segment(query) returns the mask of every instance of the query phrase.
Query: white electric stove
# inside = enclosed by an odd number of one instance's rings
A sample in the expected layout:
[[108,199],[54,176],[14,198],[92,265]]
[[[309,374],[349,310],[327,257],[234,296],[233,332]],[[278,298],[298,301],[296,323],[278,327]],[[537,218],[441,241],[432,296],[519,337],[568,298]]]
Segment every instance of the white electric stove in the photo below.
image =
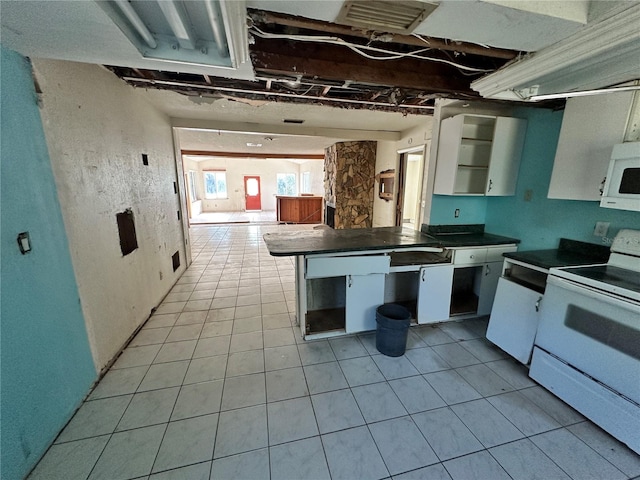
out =
[[608,264],[550,269],[534,345],[530,376],[635,451],[640,454],[640,231],[620,230],[612,245],[610,259]]

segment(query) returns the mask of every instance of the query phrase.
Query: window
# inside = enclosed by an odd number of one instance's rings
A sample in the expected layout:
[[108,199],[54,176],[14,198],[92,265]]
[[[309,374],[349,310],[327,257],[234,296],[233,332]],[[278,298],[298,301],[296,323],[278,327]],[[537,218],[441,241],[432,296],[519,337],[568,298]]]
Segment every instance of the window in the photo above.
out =
[[226,171],[204,171],[205,198],[210,199],[227,198]]
[[303,172],[301,176],[301,193],[311,193],[310,178],[310,172]]
[[294,196],[297,194],[296,183],[296,175],[293,173],[280,174],[280,172],[277,176],[277,195],[283,195]]
[[197,201],[196,178],[197,173],[194,171],[190,171],[189,170],[188,175],[189,189],[188,187],[190,200],[193,204],[193,202]]

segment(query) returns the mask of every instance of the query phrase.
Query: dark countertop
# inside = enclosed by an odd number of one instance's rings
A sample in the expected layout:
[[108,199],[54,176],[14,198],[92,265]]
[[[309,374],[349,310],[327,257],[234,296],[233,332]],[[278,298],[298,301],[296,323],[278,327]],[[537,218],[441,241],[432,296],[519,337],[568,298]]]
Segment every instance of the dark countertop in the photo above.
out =
[[277,233],[267,233],[263,237],[271,256],[287,256],[311,254],[366,251],[399,248],[422,247],[429,247],[442,248],[441,242],[432,237],[411,229],[405,229],[401,227],[380,227],[382,228],[336,230],[328,228]]
[[422,225],[422,232],[438,240],[444,246],[449,248],[479,246],[491,246],[509,244],[519,244],[520,240],[514,238],[485,233],[483,224],[470,224],[466,225]]
[[502,254],[506,257],[546,269],[561,267],[586,265],[607,263],[609,256],[609,248],[601,245],[598,245],[566,239],[561,239],[558,249],[538,250],[517,252],[513,252]]
[[520,240],[514,238],[501,236],[488,233],[481,232],[479,233],[466,233],[444,234],[439,234],[431,235],[445,247],[449,248],[460,247],[483,246],[491,246],[509,244],[516,244],[520,243]]

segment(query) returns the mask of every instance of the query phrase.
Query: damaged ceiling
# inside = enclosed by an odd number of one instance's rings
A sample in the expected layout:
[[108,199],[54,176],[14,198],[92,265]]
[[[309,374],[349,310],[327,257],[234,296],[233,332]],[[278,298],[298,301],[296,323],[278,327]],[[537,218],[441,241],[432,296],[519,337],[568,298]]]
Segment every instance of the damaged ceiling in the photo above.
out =
[[249,53],[255,73],[255,81],[222,78],[203,75],[113,66],[107,67],[132,86],[169,90],[188,95],[239,100],[245,102],[285,102],[400,112],[407,114],[431,114],[435,98],[442,97],[465,99],[479,99],[478,94],[469,88],[472,81],[499,68],[519,54],[515,51],[422,36],[383,32],[289,15],[250,9],[247,18],[250,38]]

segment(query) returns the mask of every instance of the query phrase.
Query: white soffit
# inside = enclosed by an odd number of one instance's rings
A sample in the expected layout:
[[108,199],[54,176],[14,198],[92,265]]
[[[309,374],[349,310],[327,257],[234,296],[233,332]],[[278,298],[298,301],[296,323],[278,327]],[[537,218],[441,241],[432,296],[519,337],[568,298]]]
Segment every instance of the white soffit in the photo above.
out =
[[503,68],[472,83],[471,87],[486,98],[522,100],[532,95],[561,93],[609,87],[640,78],[640,3],[629,2],[612,9],[598,21],[564,40]]
[[174,62],[144,57],[120,28],[96,1],[48,1],[36,0],[32,1],[2,1],[1,36],[3,45],[26,56],[97,64],[114,65],[136,68],[170,71],[251,80],[255,78],[251,63],[239,49],[246,49],[246,38],[243,1],[222,1],[226,6],[221,11],[225,25],[230,49],[237,61],[228,66],[217,66]]
[[[180,148],[184,150],[191,150],[239,153],[245,153],[249,156],[262,153],[282,155],[282,158],[294,158],[298,155],[319,154],[324,154],[324,148],[343,140],[339,138],[316,137],[268,134],[252,132],[232,132],[220,130],[178,129],[178,136]],[[251,147],[246,144],[261,145],[258,147]]]

